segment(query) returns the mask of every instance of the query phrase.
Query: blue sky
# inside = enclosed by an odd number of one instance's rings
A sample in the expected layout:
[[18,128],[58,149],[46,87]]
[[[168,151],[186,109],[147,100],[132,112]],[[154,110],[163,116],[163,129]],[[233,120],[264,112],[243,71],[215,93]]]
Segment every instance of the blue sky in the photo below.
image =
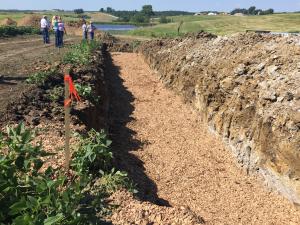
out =
[[228,11],[238,7],[247,8],[253,5],[263,9],[269,8],[273,8],[277,11],[300,11],[300,0],[59,0],[19,0],[0,0],[0,9],[46,9],[61,8],[71,10],[75,8],[83,8],[86,10],[98,10],[102,7],[105,8],[109,6],[118,9],[132,10],[133,9],[140,9],[142,5],[149,4],[153,5],[155,10],[179,10],[192,11],[194,12],[208,10]]

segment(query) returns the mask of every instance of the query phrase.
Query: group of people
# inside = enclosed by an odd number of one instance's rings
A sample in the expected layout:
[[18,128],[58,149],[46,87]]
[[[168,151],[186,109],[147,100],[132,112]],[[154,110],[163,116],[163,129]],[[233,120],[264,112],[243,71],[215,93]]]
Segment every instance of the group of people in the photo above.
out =
[[[55,35],[55,46],[59,48],[63,47],[64,41],[63,42],[64,34],[66,34],[66,30],[65,25],[60,16],[53,16],[51,23],[48,21],[47,16],[43,16],[41,20],[41,30],[43,37],[44,44],[49,44],[50,42],[50,38],[49,34],[51,29],[52,29]],[[87,40],[89,36],[90,40],[94,40],[94,35],[96,28],[92,21],[91,20],[89,24],[88,25],[84,19],[83,22],[82,28],[83,32],[83,40]]]
[[94,33],[96,29],[96,28],[91,20],[89,25],[87,25],[87,24],[85,20],[84,19],[82,27],[83,33],[83,39],[86,40],[88,39],[88,33],[91,41],[92,40],[94,39]]
[[43,37],[44,44],[48,44],[50,43],[50,39],[49,35],[50,29],[53,29],[55,36],[55,46],[59,48],[63,47],[64,42],[63,41],[64,34],[66,34],[65,24],[64,23],[61,18],[62,17],[57,16],[53,16],[51,23],[48,21],[47,16],[43,16],[42,20],[41,21],[41,29]]

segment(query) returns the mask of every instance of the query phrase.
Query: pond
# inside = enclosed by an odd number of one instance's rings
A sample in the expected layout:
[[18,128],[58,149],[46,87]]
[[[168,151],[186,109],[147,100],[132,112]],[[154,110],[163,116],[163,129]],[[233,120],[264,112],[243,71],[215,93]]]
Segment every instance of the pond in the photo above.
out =
[[97,29],[104,31],[126,31],[133,30],[137,29],[137,26],[131,25],[124,25],[108,24],[96,24],[94,25],[98,28]]

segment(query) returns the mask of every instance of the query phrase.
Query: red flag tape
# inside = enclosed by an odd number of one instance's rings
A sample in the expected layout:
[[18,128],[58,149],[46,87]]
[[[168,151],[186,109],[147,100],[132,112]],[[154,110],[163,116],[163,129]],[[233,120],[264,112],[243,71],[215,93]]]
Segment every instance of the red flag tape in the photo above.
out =
[[64,104],[65,106],[69,106],[73,100],[74,97],[76,99],[74,100],[80,101],[80,96],[79,96],[75,87],[73,83],[72,79],[70,75],[65,75],[64,77],[64,81],[68,83],[69,87],[69,90],[70,94],[69,98],[65,100]]

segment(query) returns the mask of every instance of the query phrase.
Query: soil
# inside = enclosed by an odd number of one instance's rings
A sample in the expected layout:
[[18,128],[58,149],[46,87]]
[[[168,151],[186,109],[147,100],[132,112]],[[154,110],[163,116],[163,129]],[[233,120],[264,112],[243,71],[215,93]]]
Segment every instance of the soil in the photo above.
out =
[[244,168],[250,173],[261,173],[271,185],[296,204],[300,204],[300,169],[299,165],[300,133],[300,52],[299,37],[295,36],[286,37],[268,34],[263,35],[250,33],[219,37],[205,32],[195,33],[182,38],[150,41],[142,45],[140,49],[152,69],[156,71],[165,85],[180,95],[198,111],[201,119],[230,146],[233,153]]
[[[111,109],[110,108],[111,135],[113,142],[114,154],[120,167],[129,172],[130,176],[137,184],[140,191],[139,198],[160,206],[163,211],[165,207],[188,208],[190,213],[198,218],[202,218],[208,224],[300,224],[300,213],[295,206],[282,196],[266,187],[261,177],[257,176],[248,176],[246,171],[241,169],[231,151],[225,148],[223,143],[219,138],[208,131],[206,124],[200,121],[198,113],[189,105],[185,104],[179,96],[164,87],[157,75],[152,72],[141,56],[134,53],[112,53],[113,63],[109,69],[111,73],[109,77]],[[121,199],[123,207],[116,211],[112,217],[113,224],[197,224],[192,218],[189,222],[177,222],[182,213],[171,213],[166,211],[161,215],[169,220],[156,220],[159,210],[150,210],[148,203],[137,203],[133,198],[120,195],[117,199]]]
[[[8,103],[22,95],[26,90],[30,89],[30,85],[26,84],[25,80],[32,73],[45,69],[51,65],[61,60],[63,54],[68,48],[64,48],[59,50],[54,47],[53,42],[53,36],[51,36],[52,44],[44,45],[40,36],[20,36],[20,37],[0,39],[0,104],[0,114],[6,110]],[[66,46],[79,40],[79,38],[73,37],[67,37],[65,40],[65,46]]]

